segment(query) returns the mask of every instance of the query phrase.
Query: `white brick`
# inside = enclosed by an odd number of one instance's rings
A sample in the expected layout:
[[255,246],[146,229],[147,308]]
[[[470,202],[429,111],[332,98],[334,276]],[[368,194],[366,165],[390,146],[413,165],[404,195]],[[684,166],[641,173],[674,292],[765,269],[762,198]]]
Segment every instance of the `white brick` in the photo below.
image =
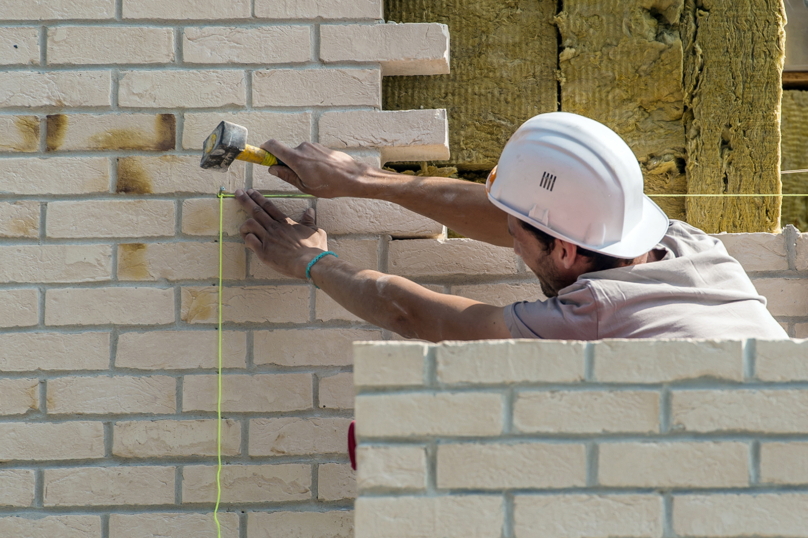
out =
[[426,75],[449,74],[449,28],[444,24],[431,23],[417,24],[392,24],[374,25],[321,25],[320,59],[326,63],[333,62],[368,62],[381,63],[383,76],[406,75]]
[[33,201],[20,201],[16,202],[0,202],[0,237],[17,238],[37,238],[39,233],[40,211],[40,203]]
[[606,340],[594,344],[594,378],[600,382],[631,383],[661,383],[703,378],[710,378],[743,381],[743,359],[742,341],[650,340]]
[[519,495],[515,497],[514,520],[514,534],[520,538],[609,538],[615,536],[643,538],[661,538],[663,531],[663,504],[661,496],[645,495],[556,495],[551,496],[537,495]]
[[355,506],[355,538],[375,538],[382,536],[389,538],[422,538],[439,536],[443,538],[480,538],[501,536],[504,519],[503,499],[498,496],[487,496],[466,495],[445,497],[362,497],[357,500]]
[[265,107],[278,106],[369,106],[381,109],[381,71],[377,69],[279,69],[253,72],[253,106]]
[[[4,484],[0,493],[0,506],[10,506],[27,507],[32,505],[34,501],[35,475],[33,470],[11,469],[6,470],[0,470],[0,483]],[[4,518],[0,518],[0,531],[3,531],[3,526]]]
[[[156,458],[198,456],[217,456],[218,430],[218,420],[211,420],[170,420],[118,422],[114,424],[113,439],[113,455],[125,458]],[[238,455],[240,451],[241,429],[240,422],[223,419],[221,423],[222,454],[228,456]]]
[[347,499],[354,499],[357,495],[355,473],[349,464],[326,463],[318,465],[318,500],[323,501],[337,501]]
[[513,419],[514,427],[519,431],[529,433],[654,433],[659,432],[659,393],[650,391],[564,391],[532,392],[524,391],[518,393],[514,406]]
[[553,488],[584,487],[586,483],[586,453],[584,444],[554,444],[529,442],[512,444],[439,444],[437,451],[437,488],[449,489],[499,490],[521,488]]
[[318,289],[315,293],[316,299],[316,319],[319,321],[325,321],[342,320],[361,323],[365,322],[361,318],[351,313],[324,292]]
[[448,133],[448,123],[446,110],[435,110],[381,111],[361,111],[327,112],[321,116],[319,125],[320,143],[337,149],[348,148],[369,147],[382,149],[381,162],[424,160],[445,160],[449,158]]
[[[177,538],[217,538],[217,526],[212,514],[177,513],[129,514],[111,514],[109,522],[109,538],[152,538],[156,537]],[[237,538],[239,534],[239,521],[237,513],[219,511],[218,517],[222,538]]]
[[0,415],[19,415],[27,413],[30,411],[39,410],[39,379],[0,379],[0,394],[2,394],[0,401]]
[[363,343],[355,344],[353,348],[354,358],[354,382],[357,387],[398,386],[420,386],[424,384],[425,361],[429,346],[419,343],[397,343],[382,342],[378,343]]
[[149,376],[145,377],[123,376],[104,376],[100,377],[67,377],[48,380],[47,391],[48,414],[159,414],[174,413],[176,409],[176,379],[166,376]]
[[767,308],[773,316],[808,316],[808,288],[805,284],[805,280],[797,278],[768,278],[766,279],[754,279],[753,283],[759,294],[763,295],[767,300]]
[[0,517],[0,535],[30,538],[99,538],[102,534],[101,516],[79,515],[56,515],[33,519],[26,517],[12,516]]
[[126,114],[56,114],[47,116],[47,151],[124,150],[169,151],[176,147],[176,117],[172,114],[145,114],[130,113]]
[[377,200],[350,198],[318,200],[317,213],[317,225],[331,234],[388,234],[398,237],[434,237],[443,234],[443,226],[437,222],[417,214],[393,203]]
[[250,0],[234,0],[222,3],[215,0],[175,0],[168,2],[157,0],[139,0],[135,1],[127,0],[123,6],[123,18],[128,19],[174,19],[178,20],[197,19],[245,19],[250,17]]
[[323,409],[352,409],[354,406],[354,394],[353,373],[342,373],[327,377],[321,377],[319,381],[319,406]]
[[361,438],[424,436],[494,436],[502,434],[502,396],[498,394],[482,393],[440,393],[436,394],[423,393],[419,394],[398,394],[360,395],[355,398],[357,435]]
[[62,283],[107,281],[111,280],[112,262],[111,246],[105,245],[20,245],[16,246],[0,247],[0,281],[26,283]]
[[[290,113],[261,112],[218,112],[214,113],[185,113],[182,146],[186,149],[201,149],[205,140],[219,123],[225,120],[242,126],[248,129],[248,143],[255,146],[259,146],[268,139],[276,139],[288,145],[295,146],[306,141],[311,141],[312,116],[310,112]],[[253,175],[275,177],[269,175],[266,170],[256,166]],[[255,189],[259,187],[254,177],[254,183]]]
[[782,340],[770,341],[758,340],[755,344],[756,348],[755,371],[757,378],[766,381],[778,381],[783,382],[808,380],[808,363],[805,359],[808,349],[808,340]]
[[57,423],[22,423],[18,422],[0,423],[0,432],[3,442],[0,446],[0,461],[35,461],[95,459],[104,457],[104,430],[102,422],[73,422]]
[[7,27],[5,28],[0,28],[0,50],[4,50],[4,54],[0,61],[0,65],[32,65],[39,64],[40,57],[38,36],[39,32],[38,28],[19,27],[21,28]]
[[[122,281],[153,281],[165,279],[170,281],[185,280],[198,280],[219,278],[219,243],[184,242],[182,243],[147,243],[123,244],[118,246],[118,279]],[[245,279],[246,269],[246,255],[244,245],[239,243],[226,243],[222,245],[223,252],[222,261],[223,279]]]
[[[109,161],[105,158],[14,158],[0,160],[0,192],[28,195],[45,194],[80,194],[109,192]],[[59,181],[53,181],[57,176]]]
[[189,193],[212,194],[217,192],[222,185],[229,193],[238,188],[243,189],[245,185],[246,165],[241,162],[231,165],[225,173],[221,173],[202,169],[199,164],[199,156],[164,155],[152,157],[138,156],[118,158],[118,180],[116,191],[120,193],[146,194],[153,193],[174,193],[178,192]]
[[737,390],[709,390],[673,391],[671,407],[672,411],[671,421],[674,429],[696,432],[735,431],[777,433],[808,433],[808,390]]
[[191,70],[187,71],[171,70],[169,71],[130,71],[121,73],[119,95],[119,103],[120,107],[163,108],[196,108],[221,107],[233,105],[244,106],[246,102],[246,83],[244,71],[235,70]]
[[378,20],[382,19],[382,0],[377,0],[255,0],[255,15],[260,18],[279,19],[313,19],[321,17],[327,19],[365,19]]
[[47,226],[47,236],[58,238],[109,238],[113,237],[130,238],[158,237],[173,236],[175,225],[175,205],[173,201],[163,200],[94,200],[71,202],[52,202],[48,203]]
[[52,65],[65,64],[138,64],[169,63],[174,61],[174,31],[168,28],[123,27],[60,26],[48,29],[47,39],[48,63]]
[[[128,368],[146,370],[178,370],[204,368],[211,369],[218,367],[218,335],[216,330],[204,330],[202,331],[163,331],[131,332],[120,334],[118,341],[115,363],[116,368]],[[226,368],[244,368],[246,364],[246,332],[222,331],[222,365]]]
[[517,283],[504,283],[452,286],[451,293],[456,295],[496,306],[505,306],[522,301],[544,301],[546,298],[541,290],[541,285],[537,282],[519,282]]
[[[309,318],[309,286],[263,286],[253,287],[223,288],[222,307],[222,318],[224,322],[241,323],[306,323]],[[207,288],[182,288],[182,307],[181,318],[184,322],[193,324],[214,323],[218,322],[218,290],[212,286]]]
[[808,483],[808,442],[772,442],[770,443],[762,443],[760,449],[760,479],[761,483],[804,485]]
[[0,72],[0,107],[109,107],[111,103],[111,74],[107,71],[56,71],[44,72],[22,71]]
[[174,322],[174,290],[153,288],[68,288],[47,290],[45,301],[45,323],[52,326],[67,325],[164,325]]
[[757,233],[745,233],[729,234],[723,233],[712,236],[722,241],[730,255],[740,262],[746,272],[765,271],[784,271],[789,269],[785,241],[783,234]]
[[443,343],[436,347],[437,378],[439,382],[453,384],[472,384],[564,382],[573,382],[582,381],[584,377],[585,344],[572,342],[542,342],[540,347],[536,341],[521,341],[505,340],[467,343],[455,342]]
[[0,152],[35,152],[39,150],[40,132],[40,120],[37,116],[23,115],[16,116],[8,115],[0,116]]
[[[38,305],[39,297],[37,289],[17,289],[13,290],[0,290],[0,328],[21,327],[26,327],[38,325]],[[5,249],[0,248],[0,252]]]
[[[258,412],[262,413],[300,411],[311,409],[313,405],[311,374],[253,374],[251,375],[223,375],[222,380],[222,410],[228,412]],[[183,388],[183,411],[215,411],[217,407],[217,375],[194,375],[184,377]]]
[[39,370],[55,371],[104,370],[109,367],[110,343],[109,332],[87,332],[78,334],[48,333],[18,333],[0,334],[0,348],[3,352],[0,356],[0,372],[31,372]]
[[0,20],[37,20],[80,19],[113,19],[115,11],[115,0],[36,0],[27,3],[9,2],[0,4]]
[[217,27],[185,28],[183,38],[183,59],[187,63],[263,64],[301,63],[311,61],[311,30],[309,26],[288,25],[250,28]]
[[352,511],[306,512],[294,512],[252,512],[248,514],[247,527],[247,533],[250,538],[354,538],[354,515]]
[[370,446],[364,445],[358,447],[356,452],[357,462],[357,484],[360,491],[364,491],[376,489],[415,490],[424,490],[426,486],[427,460],[425,446]]
[[[282,465],[226,465],[222,467],[221,478],[222,502],[229,503],[284,502],[309,500],[311,496],[311,466],[307,464],[284,464]],[[186,465],[183,470],[182,497],[184,503],[212,503],[216,501],[216,466]]]
[[601,443],[599,447],[598,480],[600,485],[611,487],[674,488],[717,488],[744,487],[749,485],[748,464],[750,447],[745,443],[692,442],[636,443]]
[[[376,270],[378,265],[378,256],[379,242],[378,238],[370,239],[359,239],[335,238],[329,235],[328,240],[328,250],[335,252],[341,260],[346,261],[359,268]],[[255,255],[250,253],[250,273],[253,278],[263,280],[292,279],[272,269],[257,259]],[[301,215],[290,215],[296,221]],[[322,222],[317,223],[331,234],[330,230],[324,228]],[[319,221],[320,210],[318,204],[317,217]]]
[[797,238],[795,247],[796,249],[796,254],[795,265],[797,270],[800,271],[808,270],[808,233],[802,233]]
[[255,419],[250,421],[249,456],[284,456],[318,454],[344,454],[347,449],[347,434],[351,419],[347,418],[308,418],[283,417],[267,419]]
[[49,469],[45,471],[45,479],[44,502],[45,506],[65,506],[152,505],[173,504],[175,471],[174,467],[125,467],[118,466],[104,468],[100,467],[86,468]]
[[381,331],[346,329],[331,329],[317,328],[315,329],[279,329],[268,331],[255,331],[254,336],[254,361],[255,365],[272,364],[283,366],[348,366],[352,364],[352,345],[356,341],[381,340]]
[[808,495],[795,493],[780,493],[778,494],[736,495],[723,494],[675,496],[673,500],[673,530],[677,536],[697,536],[724,537],[747,536],[803,536],[808,525],[808,512],[804,509],[808,501]]
[[389,247],[389,271],[393,274],[413,277],[424,276],[438,276],[458,274],[491,275],[512,275],[519,271],[512,248],[499,247],[468,239],[448,239],[444,240],[428,239],[413,240],[391,241]]
[[[189,235],[218,237],[219,229],[219,199],[193,199],[184,201],[182,207],[182,232]],[[230,236],[236,236],[240,238],[239,229],[248,217],[235,199],[224,199],[223,208],[224,212],[223,234]],[[307,199],[277,199],[271,202],[286,215],[300,215],[310,205]]]

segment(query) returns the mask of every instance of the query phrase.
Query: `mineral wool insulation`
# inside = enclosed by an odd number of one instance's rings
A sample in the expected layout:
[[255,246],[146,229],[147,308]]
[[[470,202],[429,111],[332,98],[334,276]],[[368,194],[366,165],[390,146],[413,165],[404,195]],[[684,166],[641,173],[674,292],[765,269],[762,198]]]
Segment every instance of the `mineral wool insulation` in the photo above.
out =
[[[682,123],[684,108],[682,86],[683,45],[679,35],[679,27],[684,0],[612,0],[608,1],[566,0],[557,20],[562,39],[560,58],[562,110],[579,114],[595,119],[611,127],[628,142],[640,163],[644,174],[646,193],[685,193],[687,189],[685,174],[685,135]],[[656,201],[671,218],[685,219],[684,200],[680,198],[663,198]]]
[[[570,0],[562,2],[481,0],[471,3],[454,0],[386,0],[386,19],[404,22],[438,21],[448,24],[452,37],[452,75],[435,77],[387,77],[384,82],[385,109],[442,108],[449,109],[451,163],[463,169],[486,169],[494,165],[503,146],[518,125],[535,114],[559,109],[586,115],[607,124],[627,140],[641,165],[648,194],[724,194],[747,193],[779,194],[781,72],[783,67],[784,11],[781,0]],[[709,232],[776,231],[779,225],[780,198],[657,198],[658,202],[670,217],[685,220]]]
[[399,22],[436,22],[449,24],[451,39],[451,74],[436,76],[389,77],[383,78],[383,107],[391,111],[424,108],[446,108],[449,116],[451,164],[466,169],[491,169],[496,163],[500,153],[511,134],[527,119],[537,114],[557,110],[557,31],[552,21],[557,11],[556,0],[385,0],[385,20]]
[[[808,169],[808,91],[791,90],[783,92],[781,128],[781,140],[782,161],[781,166],[783,170],[797,170]],[[801,232],[808,232],[808,197],[789,197],[783,198],[782,209],[782,225],[794,224]],[[808,193],[808,173],[802,173],[783,176],[783,192],[797,194]]]

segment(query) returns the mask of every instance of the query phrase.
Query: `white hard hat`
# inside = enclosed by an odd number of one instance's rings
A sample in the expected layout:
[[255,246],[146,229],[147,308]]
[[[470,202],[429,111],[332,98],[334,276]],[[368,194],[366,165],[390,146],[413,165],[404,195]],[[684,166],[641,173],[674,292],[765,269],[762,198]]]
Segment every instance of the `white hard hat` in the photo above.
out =
[[620,258],[632,259],[652,250],[667,232],[669,221],[663,211],[643,193],[643,176],[637,160],[632,151],[619,135],[599,122],[572,113],[554,112],[536,116],[524,123],[514,134],[504,148],[497,167],[489,176],[486,187],[489,199],[496,206],[517,218],[555,237],[596,252]]

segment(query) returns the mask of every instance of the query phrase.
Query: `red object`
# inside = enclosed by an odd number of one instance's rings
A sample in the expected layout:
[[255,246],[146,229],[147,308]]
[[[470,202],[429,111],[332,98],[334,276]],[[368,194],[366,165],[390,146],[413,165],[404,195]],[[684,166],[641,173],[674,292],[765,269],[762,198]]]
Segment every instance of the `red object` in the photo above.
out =
[[355,421],[352,421],[349,427],[348,432],[348,450],[352,469],[356,471],[356,448],[355,425]]

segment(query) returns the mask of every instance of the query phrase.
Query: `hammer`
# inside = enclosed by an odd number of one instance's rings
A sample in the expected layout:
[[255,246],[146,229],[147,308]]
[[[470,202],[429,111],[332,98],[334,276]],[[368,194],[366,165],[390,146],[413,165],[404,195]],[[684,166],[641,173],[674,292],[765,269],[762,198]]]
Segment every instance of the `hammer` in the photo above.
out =
[[246,144],[248,131],[245,127],[226,121],[222,121],[207,138],[204,144],[203,154],[200,165],[204,169],[210,169],[225,173],[234,160],[240,160],[266,166],[278,165],[286,166],[273,155],[263,149]]

